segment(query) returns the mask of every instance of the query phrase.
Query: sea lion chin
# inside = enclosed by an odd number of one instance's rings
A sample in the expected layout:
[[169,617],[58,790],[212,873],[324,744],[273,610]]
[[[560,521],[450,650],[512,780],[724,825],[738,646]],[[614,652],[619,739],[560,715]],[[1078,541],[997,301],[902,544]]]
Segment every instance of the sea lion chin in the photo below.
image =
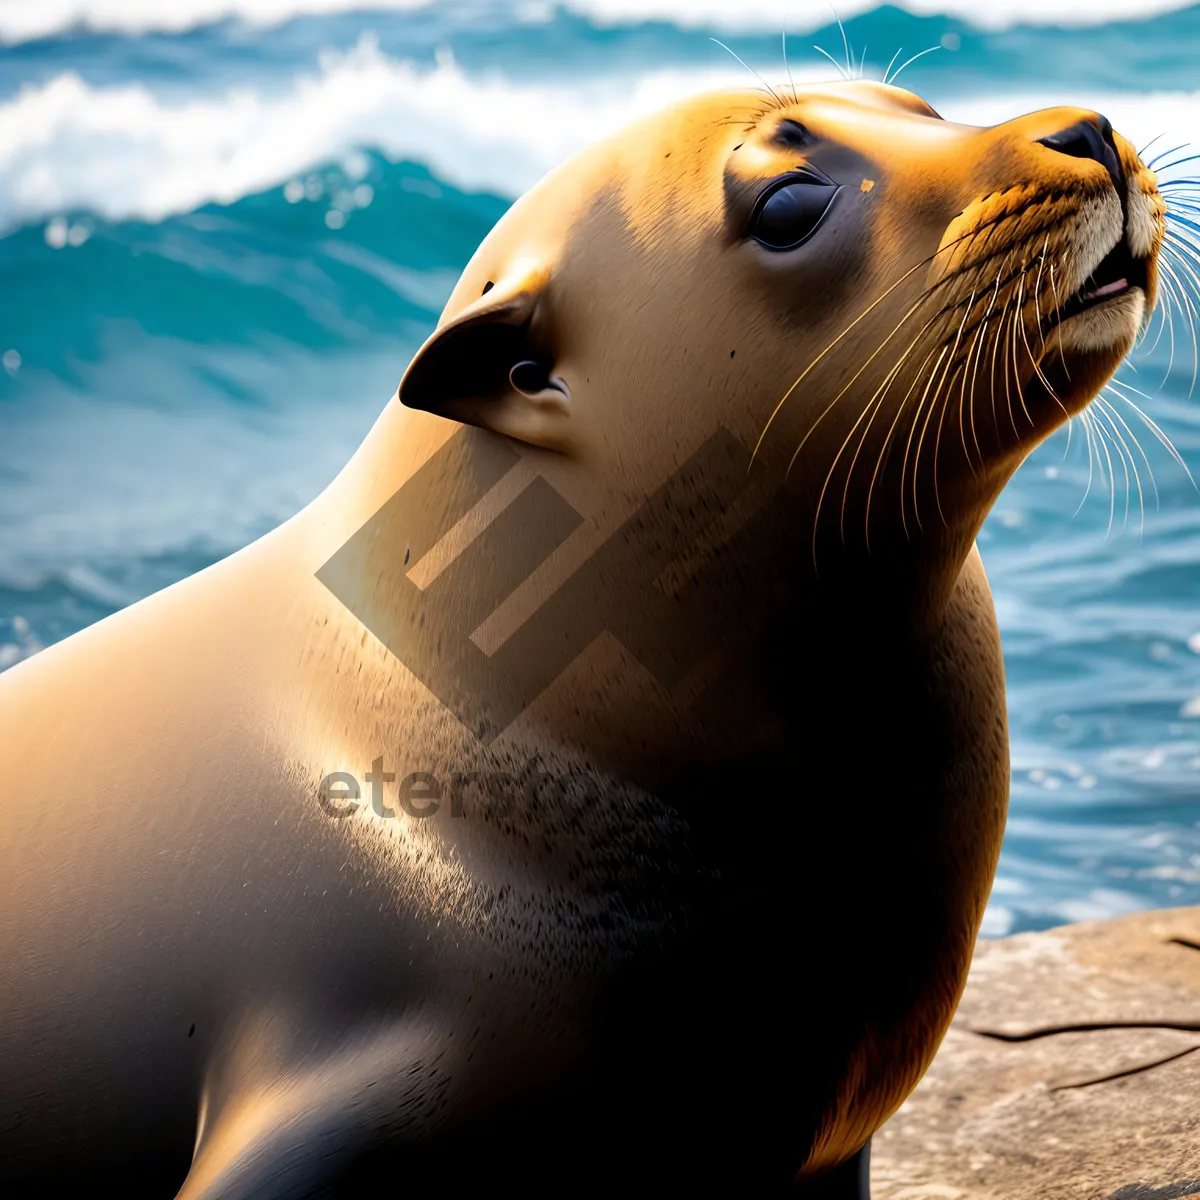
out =
[[621,1186],[862,1196],[869,1139],[930,1064],[960,996],[1000,850],[1009,783],[1003,668],[992,602],[973,537],[1005,482],[1034,445],[1086,405],[1116,368],[1154,302],[1164,209],[1151,172],[1097,113],[1051,108],[985,130],[951,123],[906,90],[861,81],[778,93],[732,92],[690,98],[576,157],[521,199],[482,244],[388,406],[352,462],[312,506],[248,549],[40,654],[0,677],[0,776],[12,781],[2,837],[0,1180],[74,1186],[121,1168],[130,1194],[224,1197],[342,1194],[383,1184],[598,1194]]

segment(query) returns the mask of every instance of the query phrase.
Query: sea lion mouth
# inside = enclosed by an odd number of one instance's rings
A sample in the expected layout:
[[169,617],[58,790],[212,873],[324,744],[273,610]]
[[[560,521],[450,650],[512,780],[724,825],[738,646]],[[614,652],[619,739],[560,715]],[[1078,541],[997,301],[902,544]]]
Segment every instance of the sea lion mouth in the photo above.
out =
[[1123,235],[1119,241],[1089,275],[1082,287],[1056,310],[1043,316],[1041,333],[1043,337],[1055,327],[1100,305],[1121,297],[1136,288],[1147,289],[1147,260],[1135,257],[1131,252],[1127,238]]

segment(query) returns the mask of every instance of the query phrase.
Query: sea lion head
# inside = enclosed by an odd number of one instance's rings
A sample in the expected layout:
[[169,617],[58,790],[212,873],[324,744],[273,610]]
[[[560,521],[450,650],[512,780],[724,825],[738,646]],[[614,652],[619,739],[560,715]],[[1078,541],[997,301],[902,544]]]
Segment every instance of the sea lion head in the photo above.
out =
[[514,205],[478,250],[399,390],[403,403],[494,430],[569,461],[611,490],[644,496],[719,429],[732,433],[760,477],[788,482],[791,548],[823,572],[849,562],[900,562],[943,563],[952,576],[1005,481],[1034,446],[1092,400],[1130,349],[1155,298],[1157,253],[1164,234],[1164,205],[1153,174],[1103,116],[1079,108],[1048,108],[986,129],[953,123],[905,89],[861,80],[771,93],[737,91],[699,96],[642,121],[560,167]]

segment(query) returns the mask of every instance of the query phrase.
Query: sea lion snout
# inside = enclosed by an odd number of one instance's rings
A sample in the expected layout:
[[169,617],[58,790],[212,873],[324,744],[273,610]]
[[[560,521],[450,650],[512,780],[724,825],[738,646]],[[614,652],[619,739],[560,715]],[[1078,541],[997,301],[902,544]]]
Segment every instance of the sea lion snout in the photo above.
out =
[[1103,115],[1097,113],[1095,119],[1086,118],[1076,122],[1060,132],[1038,139],[1038,143],[1069,157],[1095,160],[1108,170],[1118,193],[1123,194],[1125,189],[1124,173],[1118,156],[1111,124]]

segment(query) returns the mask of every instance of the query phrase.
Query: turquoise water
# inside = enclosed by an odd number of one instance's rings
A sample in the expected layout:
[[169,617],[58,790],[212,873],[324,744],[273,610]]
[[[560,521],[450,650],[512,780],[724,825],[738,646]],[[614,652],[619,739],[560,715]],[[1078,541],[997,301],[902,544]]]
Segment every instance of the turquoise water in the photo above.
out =
[[[30,8],[0,10],[0,549],[0,668],[227,554],[287,517],[324,487],[361,439],[435,318],[464,262],[513,197],[563,156],[632,115],[698,87],[748,79],[712,36],[772,78],[783,75],[779,14],[787,13],[790,67],[797,81],[834,74],[811,43],[842,57],[842,38],[821,4],[763,4],[748,14],[682,0],[580,0],[567,6],[457,1],[300,15],[268,26],[256,22],[259,5],[190,1],[148,18],[84,0],[92,26],[57,27]],[[1113,402],[1146,451],[1133,450],[1145,499],[1116,449],[1090,456],[1081,431],[1059,436],[1030,457],[999,502],[981,537],[1005,641],[1014,765],[1009,831],[986,929],[996,934],[1150,906],[1200,902],[1200,497],[1184,471],[1130,409]],[[1067,1],[990,6],[987,30],[969,24],[967,3],[860,11],[845,22],[847,37],[877,77],[895,52],[939,47],[907,68],[902,79],[950,118],[985,123],[1064,101],[1097,107],[1140,144],[1161,133],[1168,150],[1200,125],[1200,6],[1090,5],[1091,25]],[[1153,337],[1122,375],[1200,478],[1200,400],[1191,399],[1191,335],[1177,316],[1174,336]],[[217,9],[243,17],[203,23]]]

